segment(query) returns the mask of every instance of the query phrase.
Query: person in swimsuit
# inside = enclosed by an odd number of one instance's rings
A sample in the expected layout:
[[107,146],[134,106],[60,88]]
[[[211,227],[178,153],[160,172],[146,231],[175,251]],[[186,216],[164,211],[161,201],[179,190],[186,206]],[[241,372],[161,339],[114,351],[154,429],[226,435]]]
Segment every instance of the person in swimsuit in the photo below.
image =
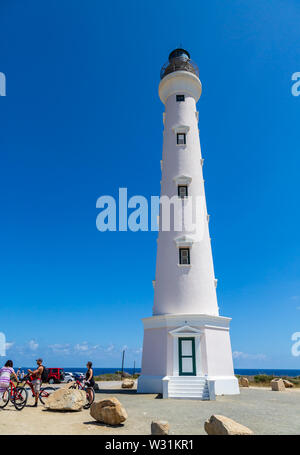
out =
[[92,362],[88,361],[86,367],[87,365],[87,370],[86,374],[85,383],[86,387],[88,387],[88,393],[90,402],[91,402],[93,398],[92,391],[89,389],[94,387],[95,383],[93,375]]
[[44,367],[42,364],[43,362],[44,361],[40,358],[36,360],[37,364],[37,369],[33,370],[28,369],[28,372],[33,376],[33,380],[32,381],[34,389],[35,395],[35,403],[32,407],[37,407],[40,390],[42,381],[41,378],[43,371]]

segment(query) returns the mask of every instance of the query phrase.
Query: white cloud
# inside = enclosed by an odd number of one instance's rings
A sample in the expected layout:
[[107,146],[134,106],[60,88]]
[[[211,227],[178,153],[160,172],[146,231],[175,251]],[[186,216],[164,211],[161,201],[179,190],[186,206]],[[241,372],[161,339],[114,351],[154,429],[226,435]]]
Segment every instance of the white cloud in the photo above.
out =
[[266,355],[264,354],[251,354],[238,351],[234,351],[233,354],[233,358],[236,359],[251,359],[262,360],[266,359]]
[[77,351],[81,352],[85,352],[89,350],[89,347],[86,341],[81,344],[79,344],[79,343],[74,346],[74,350]]
[[6,350],[8,350],[16,343],[12,342],[6,342],[5,346]]
[[28,342],[28,346],[31,351],[36,351],[39,346],[39,345],[35,340],[31,340]]
[[69,354],[70,352],[70,345],[68,344],[55,344],[53,345],[49,345],[49,348],[55,353],[65,354]]
[[111,344],[104,350],[107,352],[112,352],[115,348],[116,347],[112,344]]

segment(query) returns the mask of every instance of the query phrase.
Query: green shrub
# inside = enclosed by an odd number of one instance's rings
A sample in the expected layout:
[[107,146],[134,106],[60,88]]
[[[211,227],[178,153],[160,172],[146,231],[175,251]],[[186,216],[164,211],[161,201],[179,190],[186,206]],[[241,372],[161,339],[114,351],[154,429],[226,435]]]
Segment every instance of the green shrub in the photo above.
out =
[[270,375],[263,374],[259,374],[259,375],[254,376],[254,381],[257,383],[269,383],[273,378],[274,380],[274,376]]

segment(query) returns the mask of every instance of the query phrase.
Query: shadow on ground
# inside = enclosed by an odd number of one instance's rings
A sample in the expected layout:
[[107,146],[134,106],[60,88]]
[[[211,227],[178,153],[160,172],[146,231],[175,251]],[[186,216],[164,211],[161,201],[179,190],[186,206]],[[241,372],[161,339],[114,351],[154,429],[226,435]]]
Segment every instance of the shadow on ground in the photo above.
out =
[[97,395],[102,394],[119,394],[130,395],[134,395],[138,392],[136,390],[124,389],[117,389],[113,388],[111,389],[105,389],[95,390],[95,394]]
[[102,427],[116,428],[120,428],[124,427],[124,424],[114,425],[109,425],[101,422],[93,421],[86,421],[88,422],[83,422],[83,424],[88,425],[93,425],[99,427],[99,426]]

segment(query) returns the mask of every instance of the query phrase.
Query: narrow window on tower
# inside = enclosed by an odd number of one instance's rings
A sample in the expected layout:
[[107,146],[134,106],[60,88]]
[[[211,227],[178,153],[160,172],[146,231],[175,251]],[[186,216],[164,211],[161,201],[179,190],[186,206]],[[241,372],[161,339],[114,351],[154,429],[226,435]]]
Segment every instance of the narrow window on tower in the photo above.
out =
[[177,133],[177,144],[180,145],[185,145],[186,143],[186,134],[184,133]]
[[189,248],[179,248],[179,263],[182,265],[189,265],[190,263],[190,252]]
[[188,196],[188,189],[187,185],[179,185],[178,188],[178,197],[183,198],[189,197]]
[[176,101],[179,102],[184,102],[185,100],[185,95],[179,94],[181,95],[176,95]]

